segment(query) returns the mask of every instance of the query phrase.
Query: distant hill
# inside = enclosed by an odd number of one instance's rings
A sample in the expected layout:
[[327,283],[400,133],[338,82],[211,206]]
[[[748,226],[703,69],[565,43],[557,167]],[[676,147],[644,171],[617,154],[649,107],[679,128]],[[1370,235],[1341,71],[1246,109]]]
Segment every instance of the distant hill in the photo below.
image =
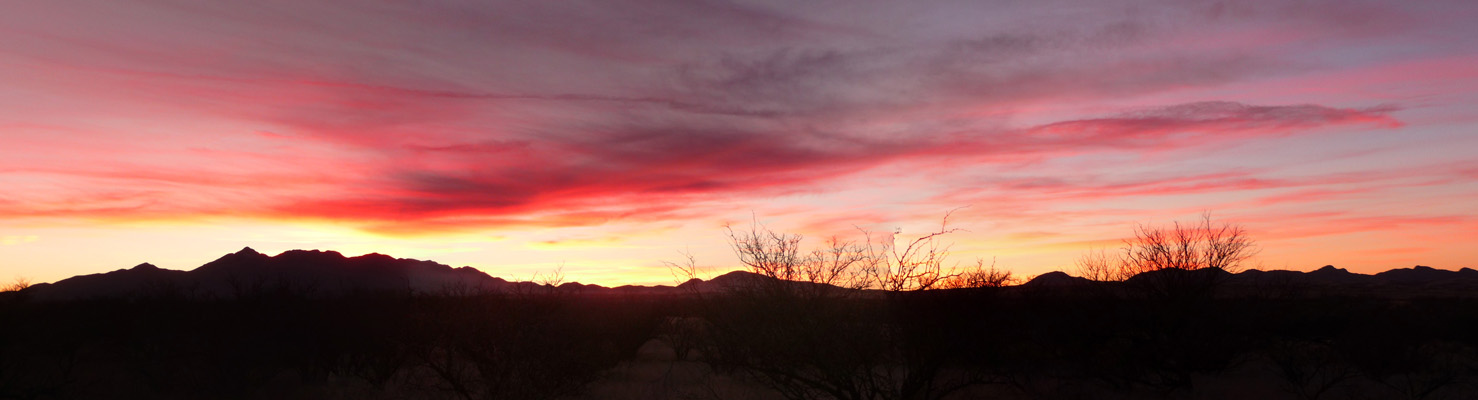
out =
[[1067,287],[1090,284],[1094,282],[1081,277],[1075,277],[1060,271],[1055,271],[1048,273],[1039,275],[1021,285],[1025,287]]
[[[1248,270],[1233,274],[1217,269],[1187,271],[1175,269],[1150,272],[1131,277],[1124,283],[1133,284],[1159,279],[1192,283],[1211,282],[1233,294],[1292,290],[1309,294],[1398,297],[1446,296],[1453,297],[1478,297],[1478,270],[1466,268],[1457,271],[1437,269],[1425,266],[1394,269],[1372,275],[1355,273],[1332,266],[1325,266],[1313,271],[1306,272],[1282,270]],[[1027,288],[1068,287],[1094,285],[1111,285],[1116,283],[1096,282],[1059,272],[1040,275],[1020,286]]]
[[36,300],[64,300],[131,295],[170,295],[235,297],[271,291],[284,291],[313,296],[333,296],[355,291],[398,292],[470,292],[503,291],[539,286],[528,282],[511,282],[491,276],[471,267],[456,268],[429,261],[396,258],[380,254],[346,257],[335,251],[293,250],[271,257],[249,248],[245,248],[189,271],[161,269],[149,264],[98,274],[77,276],[48,284],[38,284],[26,289],[27,296]]
[[[278,291],[313,296],[336,296],[357,291],[418,293],[474,293],[543,290],[576,291],[589,294],[664,295],[691,293],[710,293],[751,286],[771,279],[751,272],[735,271],[706,280],[694,279],[676,286],[621,286],[612,288],[570,282],[551,289],[532,282],[511,282],[470,267],[454,268],[440,263],[375,254],[347,258],[336,251],[292,250],[271,257],[247,247],[189,271],[161,269],[149,263],[105,273],[77,276],[52,283],[37,284],[23,291],[29,299],[44,301],[133,296],[175,295],[228,298]],[[1478,296],[1478,271],[1467,268],[1457,271],[1435,269],[1424,266],[1396,269],[1372,275],[1360,274],[1329,266],[1308,272],[1248,270],[1234,275],[1220,270],[1186,271],[1159,271],[1152,274],[1205,277],[1236,289],[1257,290],[1269,287],[1339,293],[1405,297],[1415,295]],[[1023,289],[1040,288],[1070,288],[1087,285],[1110,285],[1059,272],[1040,275],[1019,286]],[[839,290],[825,285],[795,282],[797,288]],[[1144,274],[1132,278],[1126,284],[1153,278]]]

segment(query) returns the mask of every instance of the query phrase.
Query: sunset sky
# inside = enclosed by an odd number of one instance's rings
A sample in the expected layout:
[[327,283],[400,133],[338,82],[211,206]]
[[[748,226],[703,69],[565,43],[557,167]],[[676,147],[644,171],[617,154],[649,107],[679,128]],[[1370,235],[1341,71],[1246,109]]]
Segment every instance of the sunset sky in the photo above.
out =
[[52,1],[7,1],[0,15],[0,281],[19,275],[41,283],[146,263],[186,270],[247,246],[271,254],[292,249],[336,250],[351,256],[373,252],[478,268],[494,276],[521,280],[562,265],[567,279],[602,285],[673,283],[662,263],[688,251],[717,272],[736,267],[722,227],[758,219],[772,229],[818,237],[901,230],[903,237],[929,232],[953,208],[953,257],[968,264],[981,257],[1024,276],[1066,269],[1088,249],[1114,247],[1139,223],[1187,222],[1208,209],[1216,219],[1244,225],[1263,248],[1255,262],[1266,268],[1309,270],[1328,264],[1366,273],[1419,264],[1452,270],[1478,264],[1478,1],[962,1],[956,2],[478,1]]

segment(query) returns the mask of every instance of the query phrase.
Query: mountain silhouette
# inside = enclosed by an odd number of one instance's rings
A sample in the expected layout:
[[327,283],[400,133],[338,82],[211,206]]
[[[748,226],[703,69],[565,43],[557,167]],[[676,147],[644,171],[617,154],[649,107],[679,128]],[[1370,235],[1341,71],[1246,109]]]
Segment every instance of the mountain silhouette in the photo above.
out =
[[1085,278],[1072,276],[1066,273],[1059,271],[1054,271],[1037,276],[1021,285],[1025,287],[1067,287],[1091,284],[1091,280]]
[[158,288],[177,285],[187,280],[188,272],[163,269],[148,263],[143,263],[129,269],[122,269],[105,273],[77,276],[54,283],[43,283],[34,285],[25,290],[31,298],[43,300],[72,299],[86,297],[115,297],[133,294],[142,291]]
[[[719,292],[739,288],[753,288],[776,279],[745,271],[734,271],[707,280],[693,279],[676,286],[621,286],[612,288],[571,282],[553,288],[530,282],[511,282],[470,267],[455,268],[431,261],[398,258],[376,253],[349,258],[335,251],[291,250],[271,257],[248,247],[219,258],[190,271],[162,269],[147,263],[106,273],[76,276],[53,283],[36,284],[24,291],[28,298],[42,301],[162,295],[232,298],[273,291],[315,296],[335,296],[353,292],[456,293],[507,292],[540,288],[589,294],[672,295]],[[1247,270],[1234,275],[1218,269],[1188,271],[1171,269],[1149,272],[1129,278],[1124,284],[1160,281],[1215,282],[1231,286],[1258,287],[1274,284],[1391,295],[1395,292],[1470,295],[1478,292],[1478,270],[1464,268],[1458,271],[1442,270],[1424,266],[1394,269],[1370,276],[1326,265],[1312,272]],[[1021,288],[1065,287],[1104,284],[1061,272],[1049,272],[1022,284]],[[781,284],[833,291],[841,288],[806,282],[789,282]]]
[[1331,265],[1327,265],[1319,269],[1311,272],[1307,275],[1311,281],[1329,284],[1369,283],[1373,281],[1372,277],[1368,275],[1358,274],[1352,273],[1345,269],[1337,268]]
[[506,290],[517,285],[470,267],[455,268],[430,261],[396,258],[381,254],[346,257],[335,251],[293,250],[269,257],[248,247],[205,264],[191,271],[161,269],[146,263],[130,269],[73,277],[50,284],[39,284],[27,289],[31,298],[39,300],[63,300],[130,295],[149,295],[167,292],[198,296],[234,297],[266,291],[286,291],[310,295],[335,295],[355,291],[370,291],[427,292],[452,289],[486,291]]
[[[747,271],[732,271],[706,280],[694,278],[677,286],[677,289],[689,292],[707,293],[724,291],[735,288],[744,288],[755,287],[776,280],[760,274]],[[795,285],[819,285],[807,282],[794,282]]]
[[1219,268],[1207,268],[1191,270],[1187,270],[1178,268],[1166,268],[1137,274],[1127,279],[1125,282],[1133,284],[1149,281],[1170,281],[1209,282],[1224,281],[1228,279],[1233,275]]
[[505,280],[492,277],[472,267],[455,268],[434,262],[409,259],[400,259],[377,253],[348,258],[335,251],[293,250],[270,257],[248,248],[203,265],[190,273],[204,285],[203,289],[213,291],[250,289],[242,285],[297,285],[297,289],[308,291],[326,290],[330,293],[339,293],[346,290],[395,291],[431,291],[449,288],[462,288],[478,290],[498,290],[510,284]]
[[1373,275],[1375,279],[1385,282],[1394,283],[1417,284],[1430,282],[1464,280],[1472,280],[1478,277],[1478,272],[1468,268],[1458,271],[1441,270],[1419,265],[1412,268],[1393,269]]

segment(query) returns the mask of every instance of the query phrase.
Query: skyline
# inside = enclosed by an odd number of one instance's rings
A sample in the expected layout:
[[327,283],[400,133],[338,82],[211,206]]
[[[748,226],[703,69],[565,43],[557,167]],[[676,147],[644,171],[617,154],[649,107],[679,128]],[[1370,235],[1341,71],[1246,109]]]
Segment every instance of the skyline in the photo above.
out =
[[931,233],[950,209],[954,259],[967,264],[978,256],[1024,276],[1071,268],[1076,257],[1093,248],[1114,248],[1139,225],[1192,220],[1203,212],[1245,226],[1263,250],[1253,264],[1302,271],[1330,265],[1366,273],[1421,264],[1447,269],[1476,267],[1478,150],[1478,50],[1477,5],[1461,2],[1310,2],[1283,4],[1216,2],[829,3],[596,2],[566,7],[557,4],[255,2],[250,4],[122,1],[19,3],[0,18],[0,72],[6,88],[0,98],[0,280],[19,275],[41,283],[145,263],[186,270],[247,246],[272,254],[297,248],[431,260],[517,280],[562,266],[569,280],[606,285],[672,283],[663,262],[690,250],[702,266],[737,267],[722,227],[757,219],[772,229],[817,238],[858,232]]

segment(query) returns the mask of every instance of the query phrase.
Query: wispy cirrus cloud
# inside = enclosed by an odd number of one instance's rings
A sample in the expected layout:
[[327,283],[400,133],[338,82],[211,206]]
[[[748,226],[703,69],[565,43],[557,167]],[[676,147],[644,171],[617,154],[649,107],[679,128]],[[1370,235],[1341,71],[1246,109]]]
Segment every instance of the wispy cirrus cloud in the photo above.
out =
[[[720,129],[701,124],[627,124],[611,131],[595,128],[575,134],[450,144],[384,143],[395,138],[366,135],[324,138],[334,142],[351,144],[381,161],[351,175],[258,172],[250,175],[201,175],[170,171],[72,171],[70,177],[215,189],[251,187],[249,181],[270,182],[273,187],[291,187],[295,181],[325,189],[309,197],[285,194],[249,197],[250,203],[180,204],[180,213],[239,213],[359,221],[383,231],[443,230],[454,218],[474,227],[534,223],[527,217],[551,209],[567,210],[565,218],[551,218],[550,225],[579,224],[569,217],[590,208],[589,221],[668,215],[669,208],[681,203],[770,194],[894,162],[921,160],[955,167],[963,157],[988,166],[993,156],[1005,160],[1146,148],[1238,140],[1323,127],[1356,124],[1396,126],[1387,108],[1339,109],[1313,105],[1253,106],[1227,102],[1206,102],[1135,111],[1111,117],[1067,121],[1026,128],[891,138],[860,138],[826,132]],[[1074,188],[1093,197],[1118,197],[1171,191],[1240,190],[1278,186],[1278,182],[1222,173],[1213,177]],[[162,206],[152,201],[134,208],[90,207],[51,209],[43,214],[100,217]],[[1048,179],[1004,184],[1001,188],[1061,196],[1065,181]],[[445,139],[432,134],[408,140]],[[157,201],[174,199],[141,193]]]
[[[998,155],[1005,159],[1173,145],[1187,135],[1229,141],[1296,130],[1352,124],[1394,125],[1384,110],[1335,109],[1318,106],[1250,106],[1228,103],[1197,103],[1101,119],[1078,120],[1019,130],[964,133],[932,138],[860,139],[824,134],[753,132],[657,126],[566,138],[506,144],[485,144],[395,150],[452,164],[432,170],[410,161],[407,165],[391,164],[384,172],[388,180],[373,182],[368,193],[282,204],[279,212],[361,220],[389,219],[413,225],[418,218],[513,216],[544,210],[610,206],[612,201],[645,205],[770,195],[808,184],[852,174],[892,162],[923,161],[958,166],[958,158],[981,159],[982,155]],[[1154,191],[1231,190],[1274,187],[1282,183],[1242,175],[1235,186],[1217,179],[1201,178],[1191,182],[1157,181],[1121,187],[1076,188],[1100,196],[1123,196]],[[1052,187],[1010,185],[1010,189],[1054,193]],[[633,206],[628,217],[638,217],[650,208]]]

